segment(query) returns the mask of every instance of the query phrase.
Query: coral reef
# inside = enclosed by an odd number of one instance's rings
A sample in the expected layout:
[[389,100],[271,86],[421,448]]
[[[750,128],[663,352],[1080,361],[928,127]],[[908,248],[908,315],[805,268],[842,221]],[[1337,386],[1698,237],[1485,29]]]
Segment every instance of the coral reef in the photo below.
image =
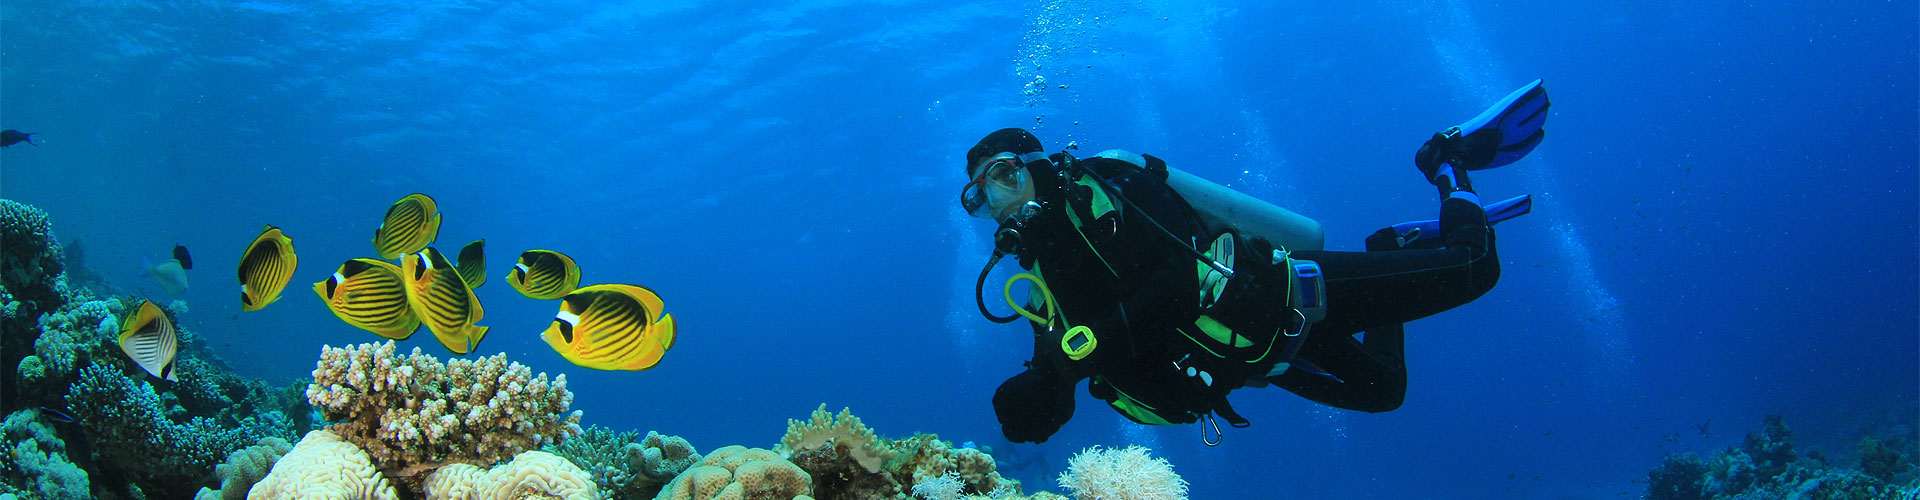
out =
[[812,479],[808,473],[771,450],[734,445],[714,450],[695,466],[682,473],[666,486],[656,498],[672,500],[745,499],[778,499],[807,497],[812,491]]
[[516,456],[508,463],[484,470],[470,464],[452,464],[437,470],[425,480],[426,499],[516,500],[521,499],[570,499],[586,500],[598,497],[595,484],[589,474],[562,457],[541,451],[530,451]]
[[457,463],[488,466],[549,442],[559,442],[580,433],[580,411],[568,411],[573,399],[563,374],[550,381],[544,372],[535,377],[526,366],[508,362],[503,354],[474,360],[458,359],[444,363],[417,348],[405,357],[396,354],[392,341],[323,349],[307,393],[308,400],[332,423],[327,429],[362,448],[391,477],[412,483],[442,465]]
[[892,441],[881,438],[847,409],[831,415],[822,404],[805,421],[789,420],[787,431],[775,449],[814,477],[815,496],[822,499],[855,498],[902,498],[920,482],[937,480],[951,473],[960,479],[962,494],[998,494],[1002,496],[1019,494],[1019,483],[999,476],[993,458],[978,449],[957,448],[933,435],[923,434]]
[[324,430],[316,430],[309,433],[273,466],[270,473],[253,486],[247,498],[266,499],[322,498],[353,499],[398,499],[396,490],[374,465],[365,452],[331,432]]
[[191,496],[198,485],[206,482],[207,474],[230,454],[268,437],[284,437],[291,434],[290,424],[283,419],[245,417],[230,425],[223,425],[208,417],[193,416],[180,423],[172,419],[161,398],[147,382],[130,378],[123,369],[98,363],[84,368],[66,398],[66,404],[89,437],[95,458],[102,462],[102,467],[123,473],[142,485],[150,493],[172,498]]
[[90,486],[88,474],[69,460],[65,443],[50,426],[40,421],[40,412],[36,410],[22,410],[9,415],[0,426],[0,443],[5,445],[5,460],[0,460],[0,494],[10,493],[28,497],[53,498],[84,498],[89,496]]
[[34,207],[0,198],[0,255],[0,313],[0,363],[0,396],[0,410],[10,410],[22,407],[14,392],[19,385],[15,380],[19,374],[16,368],[31,349],[32,342],[38,337],[36,321],[42,313],[59,308],[64,302],[63,256],[61,246],[53,235],[52,224],[46,213]]
[[1173,471],[1171,464],[1164,459],[1151,456],[1147,447],[1131,446],[1120,449],[1105,449],[1095,446],[1079,452],[1069,459],[1069,468],[1058,476],[1057,485],[1068,490],[1075,499],[1130,500],[1186,499],[1188,492],[1188,483]]
[[290,451],[294,445],[279,437],[269,437],[264,439],[255,445],[230,454],[225,463],[216,466],[214,473],[220,483],[220,488],[216,489],[203,488],[195,496],[195,500],[244,500],[252,486],[261,480],[272,468],[275,462]]
[[583,433],[558,444],[545,446],[545,450],[567,459],[591,475],[602,498],[651,498],[668,482],[703,458],[683,437],[664,435],[651,431],[641,440],[635,431],[619,432],[601,426],[588,426]]
[[1689,453],[1670,455],[1657,467],[1649,472],[1647,498],[1655,500],[1684,500],[1762,498],[1906,498],[1920,493],[1920,473],[1911,462],[1901,462],[1897,449],[1871,437],[1861,443],[1859,470],[1831,467],[1815,454],[1803,457],[1796,453],[1790,429],[1779,416],[1767,416],[1761,432],[1748,434],[1740,446],[1729,448],[1706,460]]

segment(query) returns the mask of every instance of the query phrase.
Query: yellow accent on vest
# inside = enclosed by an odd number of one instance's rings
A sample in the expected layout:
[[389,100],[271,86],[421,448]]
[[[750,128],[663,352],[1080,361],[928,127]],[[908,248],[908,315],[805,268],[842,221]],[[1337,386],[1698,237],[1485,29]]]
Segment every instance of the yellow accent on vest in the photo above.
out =
[[1232,329],[1206,315],[1201,315],[1193,323],[1209,337],[1221,344],[1229,344],[1235,349],[1251,347],[1253,343],[1244,335],[1235,335]]
[[1116,409],[1136,422],[1149,425],[1169,425],[1173,423],[1166,420],[1156,413],[1152,407],[1133,398],[1108,382],[1108,387],[1113,389],[1117,397],[1113,400],[1108,402],[1110,406]]
[[1090,212],[1094,218],[1099,218],[1113,211],[1115,207],[1098,182],[1087,176],[1082,176],[1074,182],[1079,185],[1088,187],[1091,191],[1092,197],[1089,202]]

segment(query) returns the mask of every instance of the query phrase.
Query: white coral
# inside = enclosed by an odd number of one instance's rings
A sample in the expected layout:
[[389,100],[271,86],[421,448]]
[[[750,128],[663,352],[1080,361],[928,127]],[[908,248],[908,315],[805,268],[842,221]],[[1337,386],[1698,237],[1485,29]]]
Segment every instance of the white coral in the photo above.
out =
[[1149,449],[1135,444],[1122,449],[1106,449],[1096,446],[1085,449],[1070,458],[1068,470],[1061,473],[1057,480],[1059,486],[1067,490],[1077,499],[1126,500],[1167,500],[1188,498],[1188,483],[1175,472],[1169,462],[1162,458],[1152,457]]

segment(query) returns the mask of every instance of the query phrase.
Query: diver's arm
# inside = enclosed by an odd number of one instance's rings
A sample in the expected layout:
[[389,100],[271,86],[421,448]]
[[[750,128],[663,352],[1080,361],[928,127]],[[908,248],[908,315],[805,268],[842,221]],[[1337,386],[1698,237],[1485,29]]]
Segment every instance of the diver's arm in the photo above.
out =
[[1011,442],[1044,442],[1070,420],[1074,410],[1074,390],[1079,380],[1084,378],[1057,348],[1050,335],[1041,335],[1036,331],[1034,358],[1027,363],[1026,369],[1003,382],[996,390],[992,403],[1004,436]]

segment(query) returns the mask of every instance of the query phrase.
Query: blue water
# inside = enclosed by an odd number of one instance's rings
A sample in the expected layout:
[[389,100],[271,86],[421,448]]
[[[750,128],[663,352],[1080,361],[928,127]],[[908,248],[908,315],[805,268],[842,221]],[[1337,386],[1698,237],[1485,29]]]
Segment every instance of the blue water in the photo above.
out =
[[[1916,419],[1920,138],[1915,3],[1579,2],[1436,2],[1270,6],[1260,2],[798,2],[785,3],[393,2],[0,2],[0,126],[41,133],[44,145],[0,152],[0,195],[45,208],[63,239],[85,241],[90,266],[124,287],[158,294],[139,269],[180,242],[197,254],[184,322],[245,374],[284,380],[307,375],[320,347],[375,340],[333,318],[306,288],[347,258],[371,255],[369,237],[388,203],[412,191],[432,193],[446,216],[439,247],[487,238],[493,283],[478,291],[493,330],[481,348],[569,378],[588,423],[682,434],[704,450],[734,443],[767,446],[815,405],[850,406],[883,435],[927,431],[993,446],[1007,472],[1045,490],[1070,452],[1092,444],[1150,445],[1191,481],[1195,497],[1619,498],[1637,496],[1663,453],[1727,447],[1768,413],[1785,414],[1803,448],[1847,451],[1863,429]],[[1435,214],[1433,195],[1408,163],[1418,142],[1534,77],[1545,78],[1555,100],[1547,142],[1519,165],[1475,177],[1485,196],[1536,195],[1535,214],[1500,226],[1503,282],[1479,302],[1408,326],[1409,397],[1400,411],[1368,415],[1325,408],[1277,390],[1237,392],[1233,403],[1255,423],[1207,449],[1193,426],[1137,428],[1083,394],[1075,419],[1048,444],[1012,446],[1000,439],[988,398],[1029,354],[1024,327],[990,325],[972,311],[970,284],[987,250],[990,224],[963,216],[954,202],[965,147],[994,127],[1029,126],[1049,145],[1139,150],[1323,221],[1331,249],[1354,249],[1378,226]],[[537,339],[555,305],[518,297],[498,279],[521,248],[560,248],[581,262],[588,282],[632,282],[660,291],[680,325],[679,344],[650,372],[598,372],[571,366]],[[277,305],[242,315],[230,269],[263,223],[285,227],[303,259],[297,279]],[[403,344],[446,354],[424,333]]]

